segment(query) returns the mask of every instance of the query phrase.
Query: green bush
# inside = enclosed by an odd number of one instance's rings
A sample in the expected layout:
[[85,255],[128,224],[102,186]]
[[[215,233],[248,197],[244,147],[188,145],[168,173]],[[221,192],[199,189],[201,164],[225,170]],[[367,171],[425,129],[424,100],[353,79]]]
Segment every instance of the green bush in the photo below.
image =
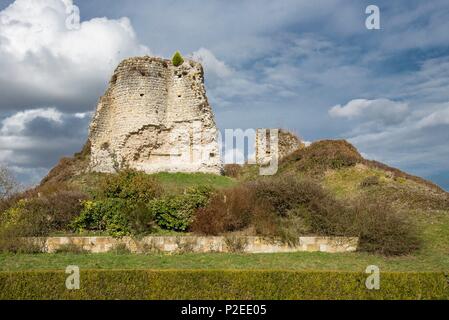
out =
[[87,195],[75,190],[62,190],[46,195],[42,194],[40,197],[20,198],[10,203],[6,210],[0,211],[0,236],[5,229],[11,231],[16,230],[17,236],[44,236],[53,231],[57,231],[66,230],[73,218],[77,216],[82,208],[82,201],[87,199]]
[[109,235],[118,237],[128,235],[132,232],[131,231],[128,222],[127,214],[133,209],[133,204],[129,201],[121,199],[107,199],[103,200],[90,200],[84,202],[84,207],[79,217],[78,217],[73,221],[72,226],[76,231],[81,232],[86,230],[95,231],[106,231]]
[[65,285],[67,274],[62,270],[60,271],[0,272],[0,300],[60,300],[64,299],[97,300],[109,299],[114,300],[142,299],[153,300],[176,300],[180,299],[195,300],[214,299],[243,300],[316,300],[331,299],[335,300],[350,299],[449,299],[449,286],[447,277],[443,272],[423,273],[381,273],[380,290],[368,290],[365,285],[367,274],[354,272],[274,271],[265,271],[197,270],[193,271],[185,270],[152,271],[148,270],[80,270],[80,290],[67,290]]
[[184,60],[182,56],[179,51],[175,51],[177,52],[173,55],[172,60],[173,65],[177,67],[178,66],[182,65],[184,62]]
[[144,173],[131,170],[124,170],[116,174],[108,175],[100,182],[100,186],[97,198],[105,199],[106,198],[115,198],[127,200],[137,203],[146,203],[162,194],[162,189],[158,181],[153,177]]
[[205,186],[202,186],[189,189],[183,194],[179,195],[169,195],[162,198],[152,200],[148,205],[149,210],[160,228],[169,230],[178,231],[186,231],[192,222],[195,211],[199,208],[204,207],[207,203],[212,193],[212,189]]

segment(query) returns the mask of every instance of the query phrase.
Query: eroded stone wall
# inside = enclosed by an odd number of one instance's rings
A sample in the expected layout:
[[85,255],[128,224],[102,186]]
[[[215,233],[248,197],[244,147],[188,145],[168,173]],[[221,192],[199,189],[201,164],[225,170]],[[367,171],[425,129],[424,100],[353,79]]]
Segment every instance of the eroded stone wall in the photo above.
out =
[[159,172],[201,172],[221,174],[222,165],[219,153],[218,134],[213,114],[205,93],[203,68],[198,62],[186,60],[181,66],[176,67],[168,60],[146,56],[127,59],[122,62],[114,72],[105,95],[99,101],[96,113],[91,123],[89,137],[91,149],[90,171],[112,173],[124,168],[132,168],[150,173]]
[[139,253],[152,251],[161,252],[232,252],[239,251],[249,253],[265,253],[298,252],[304,251],[313,252],[327,252],[332,253],[356,251],[358,246],[358,238],[354,237],[300,237],[297,246],[291,246],[279,240],[260,237],[231,237],[185,236],[149,236],[138,239],[134,239],[130,237],[117,238],[109,237],[62,237],[34,238],[35,243],[43,244],[42,251],[51,253],[61,250],[68,246],[74,246],[79,249],[94,253],[104,253],[115,249],[120,245],[125,245],[128,250],[134,253]]
[[263,165],[269,163],[273,157],[276,157],[278,161],[299,149],[305,147],[305,145],[295,134],[283,129],[263,129],[259,128],[256,132],[255,152],[256,156],[256,162]]

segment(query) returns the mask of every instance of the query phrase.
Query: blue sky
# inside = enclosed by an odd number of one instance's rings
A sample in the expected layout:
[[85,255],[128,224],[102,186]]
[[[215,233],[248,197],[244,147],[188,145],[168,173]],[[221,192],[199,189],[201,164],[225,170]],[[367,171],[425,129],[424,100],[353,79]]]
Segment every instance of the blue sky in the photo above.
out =
[[[0,1],[0,162],[7,164],[27,183],[38,181],[59,159],[80,149],[86,138],[90,116],[113,70],[120,60],[129,56],[147,54],[170,57],[176,50],[202,60],[205,67],[208,94],[220,128],[283,127],[294,131],[307,141],[329,138],[344,138],[355,144],[365,156],[431,179],[449,190],[449,32],[449,3],[445,0],[424,1],[406,0],[387,1],[309,0],[260,1],[138,0],[127,1],[105,0],[74,1],[80,10],[81,26],[80,30],[67,30],[65,23],[67,18],[66,7],[72,0]],[[380,8],[381,30],[367,30],[365,26],[365,9],[370,3]]]

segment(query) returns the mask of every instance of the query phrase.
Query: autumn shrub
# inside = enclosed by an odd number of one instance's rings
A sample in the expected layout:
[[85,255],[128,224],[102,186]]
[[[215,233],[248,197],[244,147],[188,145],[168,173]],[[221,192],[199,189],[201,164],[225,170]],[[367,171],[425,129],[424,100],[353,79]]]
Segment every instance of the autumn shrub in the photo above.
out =
[[248,187],[254,192],[256,199],[270,205],[280,217],[286,216],[288,211],[301,205],[306,205],[314,201],[318,202],[327,197],[327,194],[319,184],[309,179],[299,178],[292,175],[285,175],[287,176],[261,178],[253,182],[248,183]]
[[376,186],[380,184],[380,180],[378,176],[370,176],[365,178],[364,178],[360,184],[360,187],[363,188],[368,188],[374,186]]
[[225,165],[224,166],[224,175],[228,177],[237,178],[240,176],[242,170],[242,166],[238,164],[227,164]]
[[341,202],[328,197],[320,200],[319,202],[313,201],[306,207],[299,207],[294,210],[294,215],[300,218],[309,233],[324,236],[352,236],[359,237],[359,251],[389,255],[401,255],[408,254],[420,248],[420,242],[417,231],[406,216],[386,202],[370,197],[359,198],[346,202]]
[[369,197],[356,200],[352,207],[356,234],[359,238],[359,250],[373,253],[377,253],[385,255],[403,255],[411,253],[420,248],[421,242],[415,226],[407,217],[404,213],[394,209],[389,203]]
[[296,151],[282,160],[282,166],[293,166],[296,170],[315,176],[322,176],[327,170],[338,169],[353,166],[364,161],[363,158],[354,146],[344,140],[324,140],[313,143],[307,147]]
[[248,229],[261,236],[271,236],[278,237],[290,244],[297,244],[300,236],[308,235],[327,236],[350,236],[359,237],[360,241],[359,250],[386,255],[396,255],[407,254],[419,248],[420,243],[416,231],[411,223],[397,210],[387,203],[373,197],[343,201],[337,199],[318,184],[312,180],[291,175],[279,177],[260,178],[255,181],[230,189],[223,190],[214,196],[209,202],[207,206],[198,210],[191,228],[196,233],[211,235],[219,235]]
[[254,194],[250,189],[244,186],[239,186],[234,188],[223,190],[212,197],[207,206],[197,210],[191,229],[194,232],[209,235],[218,235],[223,233],[241,230],[249,226],[252,220],[255,203],[256,205]]

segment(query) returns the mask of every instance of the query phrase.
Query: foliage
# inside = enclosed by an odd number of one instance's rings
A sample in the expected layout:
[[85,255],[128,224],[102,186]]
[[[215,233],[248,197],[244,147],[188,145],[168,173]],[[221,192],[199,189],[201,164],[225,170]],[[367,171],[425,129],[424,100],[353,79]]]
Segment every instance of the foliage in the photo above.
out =
[[240,186],[231,189],[227,189],[213,196],[207,206],[198,210],[195,217],[192,227],[192,231],[201,234],[214,235],[241,230],[249,226],[252,220],[254,210],[254,206],[256,203],[253,192],[245,187]]
[[206,186],[187,189],[185,194],[177,195],[170,195],[157,199],[152,200],[148,205],[149,210],[154,217],[159,227],[169,230],[180,231],[186,231],[189,227],[192,221],[196,209],[203,207],[206,205],[212,193],[212,189]]
[[295,208],[300,205],[305,205],[314,201],[318,202],[327,197],[327,194],[319,184],[309,179],[301,179],[292,175],[285,175],[287,176],[277,177],[262,178],[248,184],[249,188],[253,190],[258,201],[264,201],[272,207],[279,216],[284,217],[288,211]]
[[360,238],[360,250],[387,255],[403,255],[417,250],[420,246],[415,228],[406,220],[400,212],[387,204],[375,198],[358,198],[354,200],[340,201],[326,191],[317,183],[312,180],[291,175],[286,175],[282,177],[273,177],[261,178],[238,187],[221,191],[211,199],[207,206],[198,210],[191,230],[199,234],[216,235],[251,229],[255,234],[265,236],[278,237],[291,244],[296,244],[300,235],[343,236],[356,236]]
[[100,183],[100,185],[98,197],[103,199],[106,198],[115,198],[127,200],[137,203],[146,203],[160,195],[162,193],[162,189],[156,179],[150,175],[144,174],[146,173],[130,170],[123,170],[117,174],[107,175]]
[[417,235],[418,233],[415,226],[402,212],[398,212],[391,207],[388,203],[368,198],[358,200],[353,206],[355,224],[359,239],[359,250],[373,253],[377,253],[387,255],[402,255],[412,253],[421,247],[421,242]]
[[301,172],[303,172],[315,176],[321,176],[328,170],[340,169],[346,167],[350,167],[362,162],[364,160],[355,147],[343,140],[324,140],[313,143],[307,148],[297,150],[289,156],[282,160],[281,167],[289,167]]
[[237,178],[239,177],[243,169],[242,165],[236,164],[225,164],[224,167],[224,175],[228,177]]
[[368,176],[360,183],[360,187],[363,188],[370,188],[368,187],[376,186],[380,184],[380,180],[378,176]]
[[230,270],[168,270],[164,271],[150,270],[82,270],[81,274],[84,283],[79,290],[67,290],[64,285],[67,277],[64,271],[0,272],[0,300],[14,299],[39,300],[73,299],[84,300],[108,299],[115,300],[139,299],[174,300],[178,299],[197,300],[212,299],[269,300],[353,299],[446,299],[449,295],[449,286],[444,272],[423,273],[382,273],[382,282],[379,290],[367,290],[365,284],[367,274],[360,272],[337,272],[295,271],[275,270],[271,271],[249,270],[236,271]]
[[18,191],[18,187],[19,185],[11,173],[6,167],[0,166],[0,201],[12,196],[12,195]]
[[8,209],[0,213],[0,236],[2,232],[14,232],[19,236],[44,236],[48,234],[52,231],[66,230],[72,219],[77,216],[82,207],[81,201],[87,198],[85,194],[75,191],[62,191],[45,196],[26,199],[20,199]]
[[78,217],[73,221],[72,226],[76,231],[81,232],[85,230],[102,231],[106,231],[109,235],[117,237],[128,235],[132,232],[128,224],[127,213],[133,209],[133,204],[129,201],[121,199],[105,199],[103,200],[88,200],[83,203],[84,206],[79,217]]
[[172,60],[173,65],[177,67],[178,66],[182,65],[184,62],[184,60],[182,56],[179,51],[175,51],[177,52],[173,55]]
[[131,252],[127,245],[123,243],[118,243],[120,244],[116,244],[110,251],[110,252],[115,254],[117,255],[121,255],[130,254]]

